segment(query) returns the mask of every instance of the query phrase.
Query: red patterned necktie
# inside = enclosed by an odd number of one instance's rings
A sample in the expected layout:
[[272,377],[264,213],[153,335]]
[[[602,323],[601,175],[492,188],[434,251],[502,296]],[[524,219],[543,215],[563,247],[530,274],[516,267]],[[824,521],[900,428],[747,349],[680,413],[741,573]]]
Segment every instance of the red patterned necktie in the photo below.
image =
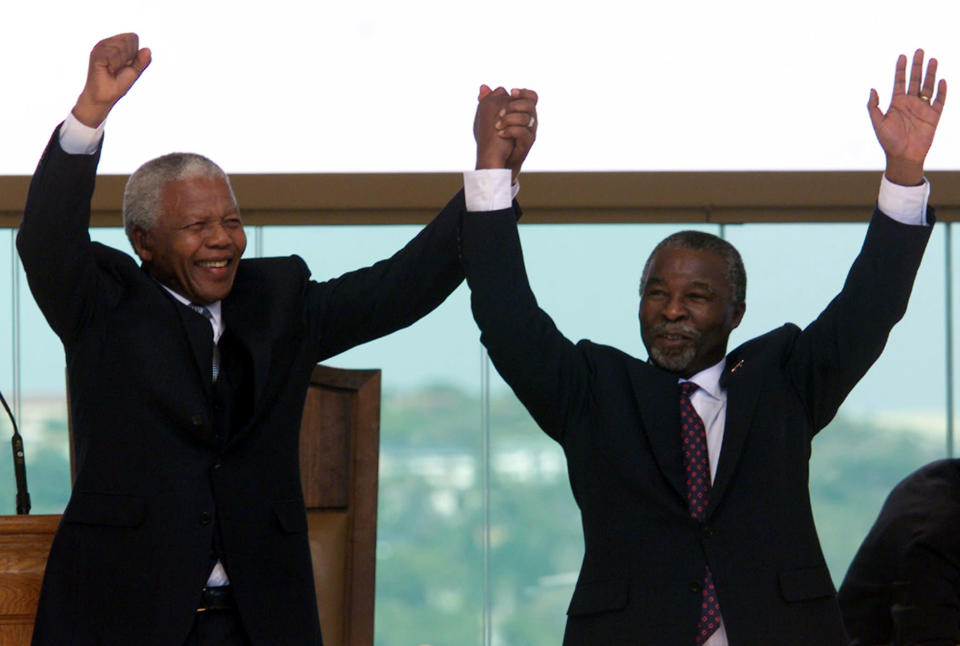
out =
[[[704,423],[694,408],[690,398],[698,386],[692,382],[682,382],[680,386],[681,429],[683,446],[683,462],[686,474],[686,496],[691,517],[703,523],[709,499],[711,484],[709,461]],[[707,565],[702,588],[702,606],[697,628],[696,646],[701,646],[716,631],[720,624],[720,613],[711,571]]]

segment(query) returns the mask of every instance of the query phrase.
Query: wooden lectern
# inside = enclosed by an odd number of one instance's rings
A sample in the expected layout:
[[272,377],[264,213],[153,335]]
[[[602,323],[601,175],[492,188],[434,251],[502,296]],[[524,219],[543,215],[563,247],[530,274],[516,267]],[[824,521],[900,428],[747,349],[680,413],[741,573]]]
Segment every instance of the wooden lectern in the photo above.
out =
[[25,515],[21,516],[0,516],[0,646],[29,646],[43,573],[47,557],[60,517],[59,515]]
[[[325,646],[368,646],[373,643],[380,396],[380,370],[345,370],[318,365],[313,372],[305,403],[300,438],[300,470],[308,522],[317,600]],[[0,516],[0,646],[28,646],[46,559],[60,516]]]

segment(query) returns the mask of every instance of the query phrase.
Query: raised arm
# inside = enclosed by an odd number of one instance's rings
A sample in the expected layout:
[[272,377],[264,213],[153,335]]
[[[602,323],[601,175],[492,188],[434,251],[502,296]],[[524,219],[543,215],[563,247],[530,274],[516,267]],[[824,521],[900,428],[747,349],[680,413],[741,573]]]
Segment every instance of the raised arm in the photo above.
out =
[[[908,214],[895,218],[876,212],[867,233],[865,242],[848,275],[841,292],[797,340],[790,364],[795,385],[808,408],[814,428],[818,430],[831,420],[845,397],[881,354],[892,328],[903,316],[931,229],[921,225],[923,213],[918,211],[915,218]],[[879,111],[877,91],[871,89],[868,107],[871,120],[887,160],[885,177],[907,195],[923,182],[923,168],[946,98],[946,83],[941,80],[932,101],[936,80],[936,61],[932,58],[923,79],[923,50],[917,50],[913,58],[909,86],[906,81],[906,57],[901,55],[897,61],[892,100],[886,113]],[[887,211],[881,201],[879,211]]]
[[[540,309],[529,285],[524,265],[514,208],[504,208],[488,212],[469,212],[464,216],[462,232],[462,252],[465,271],[470,288],[473,314],[494,365],[543,429],[558,441],[563,441],[564,421],[572,418],[570,411],[587,401],[588,371],[583,356],[571,342],[562,335],[548,315]],[[522,160],[536,136],[536,93],[529,90],[516,90],[510,93],[498,90],[491,92],[480,91],[475,130],[478,145],[490,154],[478,158],[478,167],[510,168],[514,160]],[[509,141],[509,145],[497,144],[496,138]]]
[[[103,298],[112,298],[109,284],[97,271],[88,232],[90,201],[93,192],[99,154],[67,154],[60,145],[59,128],[50,140],[31,182],[23,219],[18,233],[17,244],[34,297],[54,331],[67,342],[77,333],[83,320],[95,314]],[[101,124],[117,101],[127,92],[150,62],[150,50],[139,48],[137,34],[123,34],[100,41],[91,51],[86,82],[73,110],[74,117],[86,126],[96,127]]]

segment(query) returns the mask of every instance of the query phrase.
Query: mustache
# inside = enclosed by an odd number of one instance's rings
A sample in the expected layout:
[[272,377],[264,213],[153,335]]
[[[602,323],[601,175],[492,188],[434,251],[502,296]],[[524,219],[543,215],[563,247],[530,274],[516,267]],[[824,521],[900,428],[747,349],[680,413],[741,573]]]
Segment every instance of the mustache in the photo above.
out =
[[699,339],[702,335],[701,331],[694,327],[679,323],[662,322],[651,327],[650,331],[653,335],[668,334],[678,334],[690,337],[695,340]]

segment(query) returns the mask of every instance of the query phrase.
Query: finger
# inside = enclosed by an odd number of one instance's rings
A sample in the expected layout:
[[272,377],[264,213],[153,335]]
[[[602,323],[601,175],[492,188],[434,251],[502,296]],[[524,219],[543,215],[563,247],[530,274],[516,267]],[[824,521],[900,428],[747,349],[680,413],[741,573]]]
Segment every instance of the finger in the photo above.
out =
[[898,58],[896,66],[893,96],[902,95],[906,93],[905,78],[906,80],[906,67],[907,61],[906,56],[901,54]]
[[112,70],[128,65],[135,59],[139,48],[139,43],[138,36],[133,33],[128,33],[115,36],[105,39],[96,45],[93,52],[101,60],[106,60]]
[[934,94],[934,90],[936,83],[936,74],[938,63],[936,58],[931,58],[928,62],[927,69],[922,88],[920,92],[921,97],[925,97],[928,101]]
[[492,92],[491,88],[485,84],[481,84],[479,91],[478,100],[482,100],[484,98]]
[[523,99],[532,101],[535,104],[538,100],[538,96],[536,92],[529,89],[522,88],[520,89],[511,89],[511,97],[515,99]]
[[500,137],[507,138],[512,138],[518,140],[530,138],[533,136],[533,130],[525,125],[521,126],[512,126],[501,129],[498,129],[497,133]]
[[871,89],[867,105],[868,112],[875,131],[878,131],[883,118],[883,113],[879,108],[879,97],[877,92],[875,89]]
[[149,66],[152,61],[152,51],[148,48],[144,48],[139,50],[132,66],[137,70],[138,76]]
[[497,130],[515,126],[530,127],[531,121],[533,115],[523,112],[514,112],[501,116],[496,125]]
[[938,113],[942,113],[943,108],[946,100],[947,88],[947,84],[945,80],[941,79],[938,84],[936,97],[935,98],[931,105]]
[[118,82],[122,83],[125,92],[137,81],[142,73],[150,63],[152,58],[151,52],[147,47],[138,52],[131,63],[123,67],[116,72],[115,77]]
[[924,53],[922,49],[917,49],[914,54],[910,73],[909,86],[906,94],[913,96],[919,96],[923,69],[923,61]]
[[536,113],[536,103],[533,101],[525,99],[515,99],[508,102],[506,108],[506,112],[513,112]]

